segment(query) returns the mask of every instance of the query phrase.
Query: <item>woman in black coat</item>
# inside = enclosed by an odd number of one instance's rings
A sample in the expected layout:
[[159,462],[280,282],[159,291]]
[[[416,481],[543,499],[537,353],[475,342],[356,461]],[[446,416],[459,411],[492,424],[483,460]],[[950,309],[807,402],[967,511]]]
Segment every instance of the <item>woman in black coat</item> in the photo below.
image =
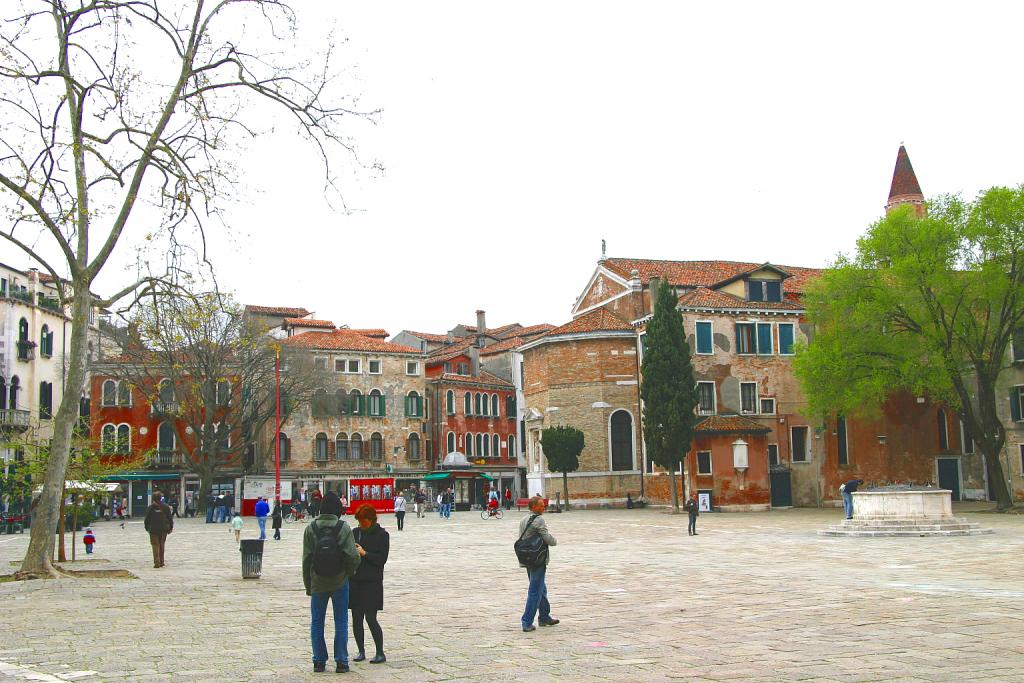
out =
[[281,540],[281,534],[280,530],[282,526],[283,514],[282,508],[280,502],[276,502],[272,512],[272,528],[274,531],[274,540]]
[[369,662],[380,663],[386,661],[383,646],[383,634],[377,619],[377,612],[383,609],[383,571],[389,555],[389,533],[378,524],[376,510],[365,503],[354,513],[359,526],[354,532],[357,551],[362,558],[357,572],[350,580],[349,606],[351,610],[353,633],[359,652],[352,660],[356,662],[365,660],[363,621],[364,617],[374,642],[377,653]]

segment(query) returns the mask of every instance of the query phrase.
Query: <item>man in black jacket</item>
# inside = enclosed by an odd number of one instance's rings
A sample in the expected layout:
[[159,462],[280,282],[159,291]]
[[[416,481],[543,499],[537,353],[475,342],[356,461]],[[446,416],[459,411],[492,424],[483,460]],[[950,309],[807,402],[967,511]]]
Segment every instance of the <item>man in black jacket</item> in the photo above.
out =
[[697,493],[691,493],[690,497],[684,504],[684,509],[688,514],[689,518],[688,523],[688,535],[698,535],[696,531],[696,521],[699,514],[699,503]]
[[863,484],[863,480],[857,479],[852,479],[843,484],[841,489],[843,497],[845,515],[846,519],[852,519],[853,513],[853,502],[852,495],[858,488],[860,484]]
[[144,521],[144,528],[150,535],[154,564],[154,568],[160,568],[164,566],[164,553],[166,536],[173,531],[173,516],[169,507],[163,503],[161,494],[157,493],[153,495],[151,504],[147,509]]

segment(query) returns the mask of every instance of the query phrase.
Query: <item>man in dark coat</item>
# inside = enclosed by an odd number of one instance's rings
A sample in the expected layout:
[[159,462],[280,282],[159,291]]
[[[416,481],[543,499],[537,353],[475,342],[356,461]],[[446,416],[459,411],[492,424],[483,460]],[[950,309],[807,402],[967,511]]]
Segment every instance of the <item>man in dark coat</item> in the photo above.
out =
[[153,496],[152,503],[147,509],[144,521],[145,530],[149,533],[152,549],[154,564],[154,568],[160,568],[164,566],[164,553],[166,537],[173,531],[173,516],[170,508],[162,502],[162,496],[158,493]]
[[688,535],[698,535],[696,531],[696,523],[699,512],[699,503],[697,493],[691,493],[690,497],[684,504],[684,509],[688,514]]
[[844,505],[845,519],[852,519],[853,513],[853,501],[852,494],[857,491],[859,485],[864,484],[863,480],[857,479],[852,479],[844,483],[841,489]]

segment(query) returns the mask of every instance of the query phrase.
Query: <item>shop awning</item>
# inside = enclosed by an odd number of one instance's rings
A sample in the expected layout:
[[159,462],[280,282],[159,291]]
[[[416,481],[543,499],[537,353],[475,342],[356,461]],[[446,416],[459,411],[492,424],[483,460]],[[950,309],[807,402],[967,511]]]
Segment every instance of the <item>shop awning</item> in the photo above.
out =
[[101,481],[128,481],[151,480],[176,480],[181,478],[182,474],[172,473],[142,473],[135,472],[131,473],[125,473],[112,475],[102,478]]
[[446,479],[451,477],[451,473],[431,473],[420,478],[428,481]]
[[436,472],[428,474],[419,479],[427,481],[441,480],[451,478],[468,478],[479,477],[492,482],[494,478],[485,473],[468,470],[454,470],[450,472]]

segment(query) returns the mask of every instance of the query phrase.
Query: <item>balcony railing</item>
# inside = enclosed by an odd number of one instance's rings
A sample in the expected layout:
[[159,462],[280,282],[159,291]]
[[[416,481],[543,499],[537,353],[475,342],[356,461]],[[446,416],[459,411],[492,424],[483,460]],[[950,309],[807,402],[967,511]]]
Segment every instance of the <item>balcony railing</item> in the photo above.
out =
[[180,405],[176,400],[168,401],[158,399],[151,402],[151,413],[154,415],[177,415],[180,410]]
[[2,409],[0,412],[0,428],[11,430],[25,431],[29,426],[30,412],[26,410],[10,409]]
[[158,468],[179,466],[181,462],[181,454],[175,451],[158,451],[151,457],[151,465]]
[[37,345],[35,342],[23,340],[19,340],[17,343],[17,357],[19,361],[32,361],[35,357],[35,349]]

